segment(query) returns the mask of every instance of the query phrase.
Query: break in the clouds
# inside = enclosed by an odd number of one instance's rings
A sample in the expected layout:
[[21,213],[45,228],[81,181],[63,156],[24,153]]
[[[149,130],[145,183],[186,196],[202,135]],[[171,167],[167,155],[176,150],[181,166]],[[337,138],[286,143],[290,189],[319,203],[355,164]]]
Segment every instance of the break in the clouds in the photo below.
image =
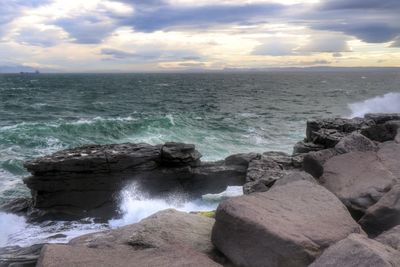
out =
[[257,68],[295,66],[400,66],[400,1],[396,0],[256,0],[223,0],[219,1],[203,0],[93,0],[80,1],[61,0],[10,0],[0,2],[0,66],[10,65],[13,70],[16,66],[67,71],[155,71],[192,69]]

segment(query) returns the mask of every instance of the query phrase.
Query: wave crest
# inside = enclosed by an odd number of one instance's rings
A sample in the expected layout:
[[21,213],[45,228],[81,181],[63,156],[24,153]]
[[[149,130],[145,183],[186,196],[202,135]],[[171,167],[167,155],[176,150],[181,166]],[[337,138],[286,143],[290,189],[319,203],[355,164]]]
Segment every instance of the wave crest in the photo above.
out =
[[364,101],[353,103],[348,105],[352,113],[350,117],[362,117],[368,113],[400,113],[400,93],[395,92],[391,92],[384,95],[368,99]]

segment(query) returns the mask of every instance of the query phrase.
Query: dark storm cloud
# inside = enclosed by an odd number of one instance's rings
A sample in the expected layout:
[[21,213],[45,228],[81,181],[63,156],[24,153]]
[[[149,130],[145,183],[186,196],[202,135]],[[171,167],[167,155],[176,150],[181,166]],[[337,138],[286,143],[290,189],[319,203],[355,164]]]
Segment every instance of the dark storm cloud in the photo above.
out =
[[320,7],[323,10],[334,10],[355,9],[359,9],[363,10],[370,9],[376,10],[383,9],[399,9],[400,7],[400,1],[398,0],[325,0]]
[[75,39],[75,42],[83,44],[97,44],[102,42],[111,32],[117,28],[117,25],[111,22],[103,20],[104,18],[93,16],[80,16],[82,17],[66,18],[57,20],[54,24],[64,29],[71,37]]
[[303,15],[303,22],[308,25],[313,29],[340,32],[357,38],[365,42],[374,43],[379,43],[391,41],[400,34],[400,0],[324,0],[313,9]]
[[[131,26],[137,31],[146,32],[150,32],[172,28],[195,28],[199,29],[220,24],[235,23],[239,24],[249,22],[256,18],[264,17],[270,15],[276,14],[284,10],[284,6],[277,4],[268,4],[224,5],[210,5],[193,7],[165,5],[166,4],[159,5],[155,4],[150,8],[142,8],[140,5],[136,6],[135,14],[130,18],[122,20],[122,24]],[[129,1],[133,3],[138,1]]]

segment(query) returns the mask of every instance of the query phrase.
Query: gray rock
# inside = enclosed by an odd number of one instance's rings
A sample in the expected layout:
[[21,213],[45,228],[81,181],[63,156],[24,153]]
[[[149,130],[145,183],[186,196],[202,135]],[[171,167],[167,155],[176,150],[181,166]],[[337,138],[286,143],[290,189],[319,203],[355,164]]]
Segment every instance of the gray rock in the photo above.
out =
[[381,145],[377,154],[379,159],[386,168],[399,180],[400,180],[400,144],[393,142],[386,142],[382,144]]
[[361,219],[359,223],[368,234],[372,235],[376,235],[393,227],[400,224],[400,183],[393,186],[391,190],[385,194],[383,196],[377,203],[368,208],[365,214]]
[[6,247],[0,248],[0,266],[9,267],[7,266],[18,267],[34,267],[39,257],[43,244],[36,244],[29,247],[22,247],[16,246]]
[[255,158],[262,157],[258,154],[250,154],[230,157],[227,161],[204,163],[199,162],[201,155],[195,149],[194,145],[178,143],[167,143],[163,145],[153,146],[146,144],[95,145],[61,151],[51,155],[30,161],[25,164],[27,168],[33,175],[24,179],[24,183],[32,190],[32,208],[36,209],[29,213],[36,218],[51,219],[55,217],[66,219],[76,219],[89,216],[93,216],[100,219],[107,220],[116,215],[116,205],[118,195],[121,189],[128,184],[135,182],[141,191],[153,197],[161,197],[178,192],[187,194],[191,198],[197,198],[204,194],[221,192],[228,186],[243,186],[247,171],[247,162]]
[[[342,136],[375,124],[374,120],[367,118],[368,119],[356,118],[352,119],[336,118],[331,119],[325,119],[313,120],[307,121],[307,125],[306,134],[308,142],[313,142],[319,144],[330,145],[335,142]],[[325,146],[325,148],[334,147],[332,146]],[[320,131],[322,130],[331,130],[329,131]]]
[[184,213],[172,210],[166,210],[149,217],[136,224],[130,225],[113,230],[86,235],[72,240],[67,245],[47,245],[43,248],[37,267],[59,266],[60,262],[66,266],[165,266],[222,266],[213,260],[225,260],[217,255],[210,241],[210,231],[215,220],[197,215]]
[[260,154],[256,153],[239,153],[241,154],[237,154],[231,155],[226,158],[225,159],[225,164],[228,165],[239,165],[244,166],[247,168],[249,164],[249,162],[255,159],[259,159],[261,156]]
[[202,155],[196,150],[194,145],[190,144],[178,143],[170,142],[166,143],[162,146],[161,155],[161,159],[162,163],[168,166],[181,166],[197,164]]
[[324,169],[323,167],[326,161],[333,157],[338,155],[338,153],[335,149],[331,148],[330,149],[326,149],[314,152],[310,152],[310,153],[304,155],[303,161],[302,165],[304,170],[305,171],[310,174],[315,178],[319,178],[323,175]]
[[339,153],[341,154],[358,151],[363,151],[361,152],[370,151],[376,151],[377,149],[376,145],[369,139],[363,135],[358,133],[353,133],[341,139],[337,145],[335,146],[335,150]]
[[374,121],[377,124],[382,124],[388,121],[396,120],[400,120],[400,114],[398,113],[371,113],[365,115],[365,119]]
[[377,202],[396,182],[396,178],[381,161],[375,152],[352,152],[333,157],[324,164],[324,173],[320,180],[321,184],[336,195],[352,212],[365,212],[371,206]]
[[375,240],[381,243],[389,246],[395,249],[400,251],[400,225],[399,225],[395,227],[394,227],[387,231],[381,234],[377,237],[376,236]]
[[400,266],[400,252],[395,250],[376,241],[361,235],[355,234],[351,234],[347,238],[340,241],[327,249],[310,267],[361,267],[359,266],[368,267],[391,267]]
[[294,147],[293,152],[294,155],[298,154],[307,153],[313,151],[317,151],[322,150],[325,148],[324,146],[320,144],[316,144],[311,142],[307,142],[301,141],[297,143],[296,143]]
[[264,152],[262,155],[263,158],[267,158],[270,159],[275,162],[278,163],[281,169],[293,169],[292,158],[289,154],[283,152],[275,151],[267,151],[269,152]]
[[278,180],[274,183],[273,187],[285,185],[290,183],[303,180],[306,181],[313,183],[318,184],[318,183],[310,174],[303,171],[299,171],[297,170],[295,171],[291,171],[284,175],[282,178]]
[[247,170],[246,181],[245,185],[243,186],[243,190],[244,194],[248,194],[256,192],[263,192],[273,185],[274,182],[284,176],[286,172],[283,169],[273,158],[262,155],[261,159],[256,159],[251,161]]
[[113,145],[92,145],[60,151],[49,156],[42,157],[25,163],[24,165],[28,171],[35,175],[50,175],[64,172],[71,173],[106,173],[114,171],[122,171],[128,169],[150,170],[154,168],[156,162],[160,160],[160,148],[156,146],[152,146],[147,144],[117,144]]
[[216,212],[216,221],[212,233],[212,243],[237,266],[250,266],[254,267],[263,266],[275,267],[276,266],[295,267],[308,266],[325,248],[346,237],[351,233],[362,233],[361,229],[351,217],[348,211],[334,195],[321,186],[305,181],[297,181],[286,185],[273,187],[268,192],[252,194],[240,197],[232,198],[221,203]]
[[261,179],[260,180],[247,182],[247,183],[243,185],[243,194],[249,194],[257,192],[264,192],[268,191],[271,185],[270,181]]

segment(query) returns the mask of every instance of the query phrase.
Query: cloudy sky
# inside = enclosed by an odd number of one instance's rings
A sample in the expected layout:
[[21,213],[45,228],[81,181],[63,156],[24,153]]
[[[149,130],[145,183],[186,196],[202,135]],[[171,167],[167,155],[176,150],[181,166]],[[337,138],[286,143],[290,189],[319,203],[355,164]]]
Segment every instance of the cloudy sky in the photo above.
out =
[[72,72],[99,71],[152,71],[205,69],[291,67],[322,66],[400,66],[400,0],[201,0],[0,0],[0,67],[30,66],[44,70]]

